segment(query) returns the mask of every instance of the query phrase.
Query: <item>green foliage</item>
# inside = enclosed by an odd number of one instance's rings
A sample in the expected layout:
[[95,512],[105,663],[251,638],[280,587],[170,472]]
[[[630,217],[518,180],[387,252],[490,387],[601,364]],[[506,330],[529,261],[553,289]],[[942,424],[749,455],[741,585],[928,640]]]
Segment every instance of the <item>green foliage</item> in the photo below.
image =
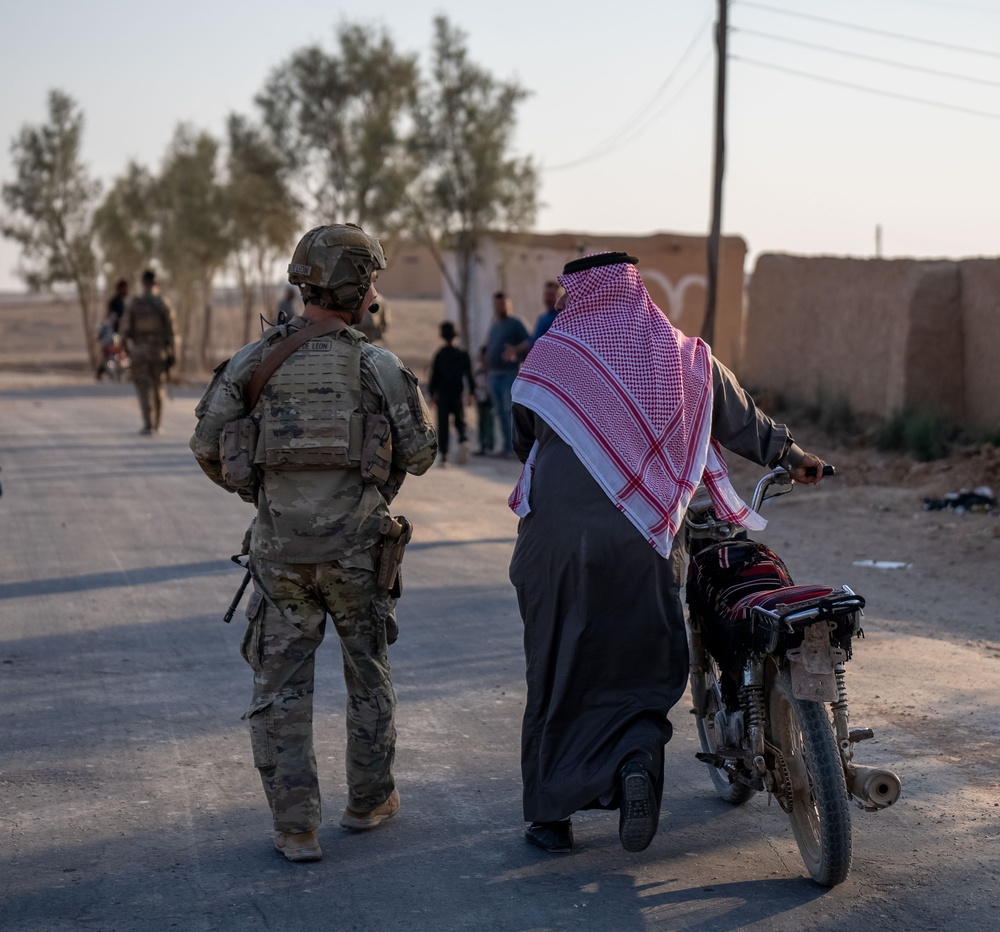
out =
[[443,242],[455,250],[458,257],[458,281],[446,274],[446,279],[459,304],[464,339],[468,332],[468,305],[471,261],[482,234],[493,228],[520,229],[532,225],[537,208],[538,176],[530,158],[517,158],[510,154],[518,107],[528,93],[515,82],[502,82],[469,60],[465,34],[441,16],[436,18],[430,77],[421,87],[415,114],[415,130],[409,143],[423,169],[408,200],[413,228],[433,249]]
[[227,173],[224,196],[230,229],[230,260],[240,289],[244,313],[243,342],[250,341],[257,292],[266,311],[272,303],[268,284],[275,259],[289,255],[299,229],[299,205],[291,193],[287,178],[287,166],[281,154],[270,142],[262,130],[240,115],[232,114],[227,123],[228,146]]
[[401,139],[403,121],[417,91],[417,56],[400,54],[385,31],[346,23],[337,30],[337,51],[331,54],[316,44],[299,50],[274,70],[256,101],[275,146],[282,153],[298,186],[305,192],[306,205],[317,223],[353,221],[377,233],[391,232],[400,226],[402,195],[418,170]]
[[849,438],[857,435],[860,430],[857,418],[847,398],[843,394],[831,393],[820,384],[813,404],[806,406],[805,416],[816,424],[826,433],[835,438]]
[[876,436],[876,444],[879,449],[891,451],[906,452],[914,456],[918,461],[930,461],[943,458],[948,454],[950,443],[955,440],[958,434],[956,427],[944,417],[913,410],[906,410],[897,412],[884,423]]
[[[98,205],[101,186],[90,177],[80,152],[84,118],[72,98],[56,90],[49,95],[47,123],[25,127],[10,145],[17,178],[3,187],[2,233],[22,245],[22,276],[33,289],[69,281],[77,287],[92,359],[97,274],[135,281],[143,267],[158,266],[167,273],[166,289],[177,305],[184,357],[196,345],[201,363],[208,364],[213,278],[228,265],[235,273],[243,298],[247,340],[257,292],[266,308],[271,302],[268,288],[277,260],[285,258],[303,227],[303,211],[315,222],[357,222],[383,238],[409,232],[430,246],[459,304],[463,335],[467,334],[471,263],[481,235],[491,229],[522,229],[534,223],[539,181],[532,160],[511,154],[517,109],[527,94],[517,83],[497,79],[469,59],[466,35],[438,16],[429,68],[422,79],[416,55],[398,51],[385,30],[344,22],[337,30],[333,53],[314,44],[297,50],[272,72],[257,99],[262,125],[236,113],[228,119],[225,146],[207,133],[182,125],[175,131],[158,173],[131,162]],[[450,274],[441,257],[444,247],[457,251],[457,275]]]
[[87,349],[92,363],[95,359],[94,334],[96,257],[92,245],[91,229],[92,211],[100,192],[100,184],[90,177],[81,155],[84,118],[73,99],[59,90],[52,90],[48,99],[48,122],[37,126],[24,126],[11,144],[11,159],[16,175],[15,181],[3,185],[0,196],[7,211],[0,224],[0,233],[20,244],[22,261],[19,273],[30,288],[41,289],[68,282],[75,287],[80,302]]
[[148,169],[131,161],[124,174],[114,182],[94,216],[94,228],[103,255],[105,276],[109,279],[124,278],[134,284],[143,270],[149,266],[156,251],[156,235],[157,213],[154,198],[155,180]]
[[178,314],[182,340],[182,360],[186,358],[185,351],[191,344],[196,318],[200,317],[202,325],[198,339],[199,361],[203,368],[209,367],[211,320],[211,300],[213,280],[229,256],[231,247],[227,232],[226,198],[219,171],[219,143],[208,133],[180,124],[169,146],[163,167],[154,187],[154,197],[159,231],[157,255],[167,271],[178,301]]

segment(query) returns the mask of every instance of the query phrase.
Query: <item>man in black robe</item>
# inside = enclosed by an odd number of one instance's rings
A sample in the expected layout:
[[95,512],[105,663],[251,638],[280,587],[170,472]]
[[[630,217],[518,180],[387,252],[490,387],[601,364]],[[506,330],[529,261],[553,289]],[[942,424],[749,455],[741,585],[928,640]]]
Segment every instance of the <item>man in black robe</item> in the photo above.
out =
[[[763,523],[736,498],[714,453],[713,441],[761,465],[786,464],[798,481],[816,482],[804,472],[822,461],[797,447],[786,429],[760,412],[729,370],[713,359],[706,345],[679,335],[649,298],[633,266],[637,259],[621,254],[600,254],[570,263],[560,278],[570,297],[551,333],[537,342],[513,391],[514,451],[526,466],[511,502],[522,518],[510,568],[524,625],[527,694],[522,733],[523,803],[527,841],[550,852],[568,852],[572,846],[571,813],[588,808],[620,809],[619,835],[626,851],[642,851],[655,836],[663,788],[663,750],[672,733],[667,714],[686,689],[688,654],[680,591],[684,558],[679,523],[698,481],[704,477],[720,508],[752,528]],[[635,438],[623,426],[617,404],[635,413]],[[665,466],[658,477],[647,464],[659,457]],[[644,472],[623,463],[631,453]],[[583,375],[584,360],[597,360]],[[609,324],[620,329],[607,340]],[[593,386],[603,372],[605,384]]]

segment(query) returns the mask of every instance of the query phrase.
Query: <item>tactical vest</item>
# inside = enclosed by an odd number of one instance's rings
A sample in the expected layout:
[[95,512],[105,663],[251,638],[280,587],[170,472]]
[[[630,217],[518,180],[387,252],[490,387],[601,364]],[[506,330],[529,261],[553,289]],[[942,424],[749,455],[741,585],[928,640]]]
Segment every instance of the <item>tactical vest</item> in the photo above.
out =
[[137,342],[161,345],[166,342],[168,337],[167,328],[168,311],[162,300],[155,295],[142,295],[134,298],[131,310],[131,318],[130,337]]
[[255,463],[265,469],[311,469],[356,468],[361,464],[366,419],[361,411],[360,342],[348,342],[329,335],[309,341],[282,363],[262,391],[259,406],[261,417]]

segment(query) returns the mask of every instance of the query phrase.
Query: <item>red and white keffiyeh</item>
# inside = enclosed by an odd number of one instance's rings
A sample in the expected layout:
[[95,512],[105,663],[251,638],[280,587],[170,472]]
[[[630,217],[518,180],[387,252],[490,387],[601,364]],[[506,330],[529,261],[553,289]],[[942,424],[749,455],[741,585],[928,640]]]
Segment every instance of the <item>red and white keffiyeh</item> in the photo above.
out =
[[[626,515],[661,556],[667,557],[688,505],[700,481],[709,489],[718,517],[756,531],[767,523],[741,500],[730,483],[722,451],[710,437],[713,390],[709,347],[699,339],[689,338],[676,330],[650,297],[634,265],[624,263],[596,267],[559,277],[569,299],[547,334],[534,343],[513,386],[512,399],[539,414],[572,449],[621,512]],[[537,448],[536,444],[508,503],[522,518],[530,510],[528,498]]]

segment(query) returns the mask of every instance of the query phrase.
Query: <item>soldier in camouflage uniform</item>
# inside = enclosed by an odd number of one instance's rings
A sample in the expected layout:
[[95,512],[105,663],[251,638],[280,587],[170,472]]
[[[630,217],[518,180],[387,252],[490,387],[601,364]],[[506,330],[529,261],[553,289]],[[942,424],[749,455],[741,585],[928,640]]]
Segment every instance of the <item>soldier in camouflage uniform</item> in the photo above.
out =
[[[376,298],[374,279],[385,262],[380,244],[355,226],[339,224],[310,231],[295,250],[288,280],[300,286],[305,307],[301,316],[269,329],[220,368],[195,412],[200,421],[189,444],[208,477],[229,490],[219,446],[225,425],[248,415],[260,433],[249,444],[258,482],[247,497],[256,497],[257,515],[250,535],[249,557],[256,588],[247,608],[248,624],[241,651],[254,672],[254,692],[248,713],[253,753],[272,812],[276,846],[291,861],[321,858],[316,831],[322,819],[312,733],[312,702],[315,653],[324,636],[327,614],[340,638],[347,691],[347,779],[350,797],[340,825],[354,830],[372,829],[399,811],[399,796],[392,773],[396,735],[394,723],[395,698],[386,651],[397,635],[393,595],[376,584],[376,564],[383,522],[406,474],[421,475],[433,464],[438,447],[425,402],[412,373],[388,350],[368,344],[355,327]],[[361,425],[382,414],[391,429],[391,456],[381,479],[366,476],[356,451]],[[246,394],[253,371],[283,343],[307,327],[339,328],[311,339],[284,360],[264,386],[254,410],[247,411]]]
[[140,434],[149,435],[160,431],[165,379],[175,360],[176,348],[176,320],[172,305],[158,293],[156,273],[148,269],[142,276],[142,293],[134,297],[128,305],[122,318],[119,332],[126,343],[132,362],[131,369],[138,397],[143,424]]

